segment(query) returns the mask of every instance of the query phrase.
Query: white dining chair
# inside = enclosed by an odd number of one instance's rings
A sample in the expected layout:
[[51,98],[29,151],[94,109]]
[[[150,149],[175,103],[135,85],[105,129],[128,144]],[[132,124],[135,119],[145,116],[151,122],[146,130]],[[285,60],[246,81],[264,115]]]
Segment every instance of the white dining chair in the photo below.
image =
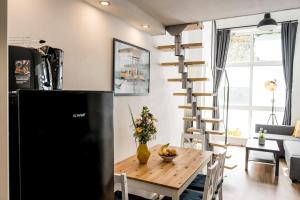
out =
[[203,199],[201,200],[212,200],[214,198],[215,192],[215,187],[217,182],[218,176],[217,171],[218,173],[219,162],[217,159],[211,167],[208,167],[208,170],[205,182],[203,194]]
[[128,200],[128,191],[127,182],[127,178],[126,174],[122,173],[123,174],[115,174],[114,177],[114,182],[115,188],[119,186],[121,189],[122,196],[122,200]]
[[223,192],[222,188],[224,177],[224,171],[226,156],[227,150],[226,148],[221,150],[220,151],[217,157],[219,164],[217,175],[217,180],[215,188],[215,195],[218,196],[218,200],[222,200],[223,198]]
[[[197,149],[202,149],[200,148],[198,147],[202,145],[201,142],[203,139],[204,138],[202,134],[183,133],[181,136],[181,147],[185,148],[187,147]],[[187,145],[189,146],[186,146]]]
[[[217,173],[219,162],[217,161],[215,161],[213,165],[209,167],[208,168],[206,179],[205,178],[204,190],[205,191],[201,192],[190,190],[188,189],[183,192],[180,197],[180,200],[212,200],[214,197],[214,189],[217,179]],[[171,200],[171,197],[165,197],[161,200]]]
[[139,196],[135,194],[130,194],[128,191],[127,181],[127,177],[125,173],[121,173],[123,174],[114,174],[115,197],[113,198],[116,200],[142,200],[157,199],[158,194],[149,195],[151,196],[150,198],[146,198]]
[[[225,162],[227,149],[221,149],[215,159],[217,162],[218,160],[217,173],[216,171],[217,176],[217,180],[215,181],[214,190],[214,195],[213,199],[215,199],[217,195],[218,197],[219,198],[217,199],[222,200],[223,195],[222,192],[223,177],[224,169]],[[205,183],[207,176],[208,175],[200,174],[192,181],[192,182],[188,187],[188,189],[193,190],[199,192],[204,192]]]

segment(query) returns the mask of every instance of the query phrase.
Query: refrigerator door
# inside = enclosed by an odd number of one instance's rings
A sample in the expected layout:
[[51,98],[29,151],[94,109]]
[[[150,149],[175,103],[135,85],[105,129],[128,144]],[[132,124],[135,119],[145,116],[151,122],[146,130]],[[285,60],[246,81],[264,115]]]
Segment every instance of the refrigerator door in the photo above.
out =
[[114,164],[113,141],[113,94],[110,92],[85,92],[63,91],[19,91],[18,95],[19,117],[20,176],[21,200],[40,200],[67,199],[90,200],[113,200],[113,178]]
[[20,200],[20,194],[19,187],[20,189],[19,158],[19,150],[18,129],[18,122],[17,95],[15,94],[10,94],[9,97],[9,176],[10,200]]

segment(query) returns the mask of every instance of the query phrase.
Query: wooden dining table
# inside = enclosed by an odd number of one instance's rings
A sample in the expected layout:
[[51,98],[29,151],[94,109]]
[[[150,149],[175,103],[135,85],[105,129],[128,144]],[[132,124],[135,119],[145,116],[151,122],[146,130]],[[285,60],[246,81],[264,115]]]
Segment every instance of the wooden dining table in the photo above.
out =
[[211,162],[213,153],[209,151],[205,151],[189,148],[171,147],[176,149],[178,156],[171,162],[164,162],[158,154],[161,145],[156,145],[150,149],[151,155],[149,159],[147,164],[139,164],[135,154],[130,157],[115,164],[115,173],[126,173],[127,177],[128,187],[132,189],[142,190],[167,196],[172,197],[173,200],[179,200],[180,195],[188,186],[201,171]]

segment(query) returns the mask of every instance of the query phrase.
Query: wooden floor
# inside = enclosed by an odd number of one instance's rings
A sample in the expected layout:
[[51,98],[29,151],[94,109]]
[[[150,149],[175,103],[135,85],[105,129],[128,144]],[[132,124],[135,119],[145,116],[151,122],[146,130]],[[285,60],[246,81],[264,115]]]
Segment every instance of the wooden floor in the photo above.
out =
[[284,160],[280,160],[279,179],[275,178],[275,167],[268,165],[250,162],[248,166],[248,172],[246,173],[244,169],[245,165],[245,148],[239,147],[230,147],[228,150],[232,157],[225,162],[230,163],[237,163],[238,167],[233,170],[225,170],[225,177],[223,187],[223,194],[224,200],[300,200],[300,184],[293,184],[289,178],[287,172],[287,168],[286,164]]

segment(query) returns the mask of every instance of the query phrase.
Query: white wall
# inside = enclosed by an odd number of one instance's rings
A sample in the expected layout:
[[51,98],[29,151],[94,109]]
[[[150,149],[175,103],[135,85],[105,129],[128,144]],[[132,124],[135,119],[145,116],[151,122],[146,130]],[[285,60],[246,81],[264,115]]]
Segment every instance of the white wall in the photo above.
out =
[[8,154],[8,132],[7,127],[8,119],[7,112],[8,108],[7,104],[8,92],[7,87],[8,89],[7,83],[8,79],[7,64],[7,0],[3,1],[0,1],[0,200],[7,200],[8,198]]
[[[300,105],[299,101],[300,97],[300,81],[299,77],[300,71],[300,26],[298,23],[298,29],[296,41],[296,45],[294,61],[294,76],[292,100],[292,124],[294,124],[296,120],[300,120]],[[217,28],[225,28],[252,25],[258,24],[258,23],[262,18],[263,20],[263,15],[259,14],[261,15],[256,15],[240,17],[232,18],[227,19],[217,20]],[[289,10],[271,13],[272,17],[273,18],[277,21],[279,22],[283,21],[298,20],[300,24],[300,9],[296,9],[294,10]]]
[[145,48],[151,50],[151,86],[149,96],[127,97],[114,97],[115,157],[116,161],[135,153],[136,146],[132,134],[131,123],[128,108],[128,103],[132,108],[134,113],[138,115],[143,105],[147,105],[158,118],[158,131],[157,140],[150,144],[159,143],[165,143],[169,142],[172,135],[177,135],[181,130],[181,126],[175,118],[174,111],[178,106],[173,100],[171,88],[166,83],[166,75],[158,64],[158,52],[154,47],[154,43],[151,36],[135,29],[119,19],[100,11],[89,5],[79,0],[9,0],[8,21],[9,25],[8,32],[9,36],[29,36],[39,39],[44,39],[51,45],[61,48],[65,51],[64,74],[64,89],[77,90],[112,90],[112,40],[114,37],[137,45]]

